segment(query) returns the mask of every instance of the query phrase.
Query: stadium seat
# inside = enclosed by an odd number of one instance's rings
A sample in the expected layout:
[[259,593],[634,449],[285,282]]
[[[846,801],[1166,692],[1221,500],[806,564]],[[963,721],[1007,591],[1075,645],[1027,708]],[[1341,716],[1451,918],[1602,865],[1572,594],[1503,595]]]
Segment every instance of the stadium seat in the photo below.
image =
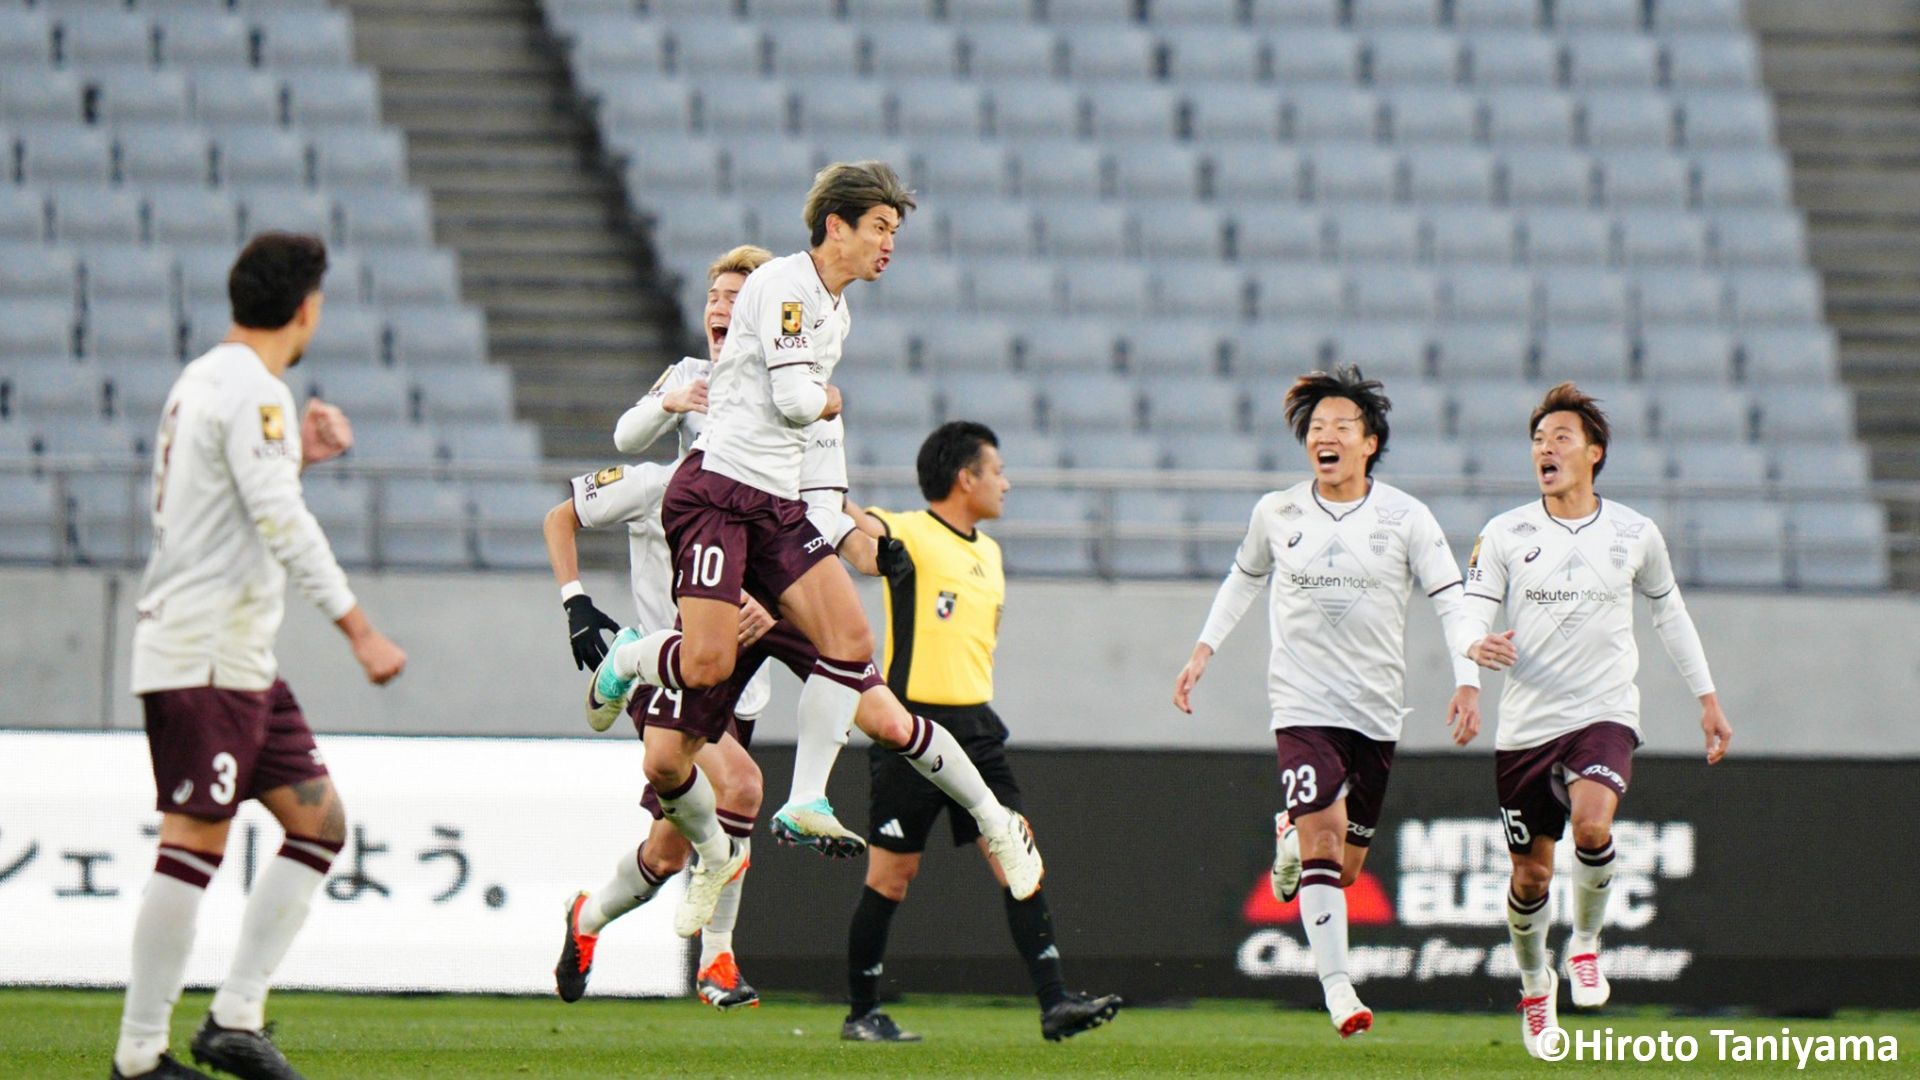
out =
[[1827,384],[1819,386],[1776,386],[1755,388],[1760,435],[1766,440],[1776,444],[1795,442],[1833,443],[1856,430],[1852,392],[1840,384]]
[[198,70],[220,67],[243,68],[252,63],[252,38],[243,19],[222,12],[176,9],[163,4],[153,10],[158,30],[158,53],[163,64],[173,67]]
[[289,71],[285,77],[287,109],[290,120],[305,127],[319,127],[337,125],[371,127],[379,124],[379,91],[376,78],[369,69],[306,69]]
[[344,565],[357,568],[372,563],[372,508],[371,487],[366,479],[336,470],[322,470],[303,477],[303,496],[308,508],[319,522],[336,557]]
[[199,128],[185,125],[156,125],[142,124],[120,130],[116,136],[122,175],[128,183],[149,187],[175,185],[204,188],[213,178],[213,144],[209,135]]
[[927,192],[945,198],[978,196],[984,198],[1003,196],[1009,193],[1011,169],[1005,148],[997,144],[969,138],[927,141],[917,146],[915,174]]
[[84,88],[78,77],[69,71],[11,65],[5,70],[0,70],[0,117],[15,123],[51,122],[77,125],[83,121]]
[[1696,149],[1763,149],[1773,145],[1774,117],[1770,99],[1764,93],[1740,91],[1690,94],[1682,102],[1683,127],[1688,147]]
[[107,185],[112,179],[112,145],[106,134],[101,131],[42,122],[33,126],[21,125],[19,145],[19,173],[21,182],[35,184],[80,184]]
[[36,244],[45,239],[47,229],[48,203],[44,195],[36,190],[24,189],[8,186],[0,186],[0,243],[29,242]]
[[1665,324],[1713,326],[1724,322],[1725,288],[1723,280],[1715,274],[1684,270],[1646,271],[1635,276],[1639,316],[1642,323],[1651,326]]
[[1683,210],[1690,201],[1691,172],[1682,158],[1657,150],[1614,151],[1601,158],[1602,185],[1609,207]]
[[1208,319],[1177,319],[1157,319],[1126,327],[1123,345],[1128,370],[1141,376],[1180,375],[1188,377],[1211,376],[1224,370],[1226,353],[1224,340],[1217,321]]
[[1601,324],[1616,328],[1626,326],[1629,309],[1627,281],[1620,275],[1609,271],[1588,269],[1552,269],[1539,274],[1543,313],[1550,328],[1556,322]]
[[1516,254],[1516,220],[1511,211],[1445,208],[1431,211],[1427,223],[1433,260],[1440,264],[1480,263],[1498,266],[1512,264]]
[[1144,404],[1149,429],[1168,436],[1186,433],[1236,431],[1240,429],[1244,405],[1239,386],[1233,381],[1196,374],[1154,377],[1139,383],[1140,396]]
[[1707,222],[1698,215],[1678,211],[1634,210],[1618,218],[1622,262],[1629,268],[1664,267],[1696,268],[1705,265],[1710,247]]
[[1603,265],[1611,261],[1612,231],[1610,221],[1604,216],[1579,210],[1538,210],[1527,213],[1523,220],[1524,246],[1528,262],[1536,266],[1579,265]]
[[[1659,53],[1654,41],[1638,32],[1580,34],[1569,36],[1567,49],[1569,84],[1577,88],[1653,88],[1659,77]],[[1569,14],[1584,5],[1568,5]]]
[[1119,84],[1101,87],[1087,97],[1088,132],[1094,139],[1103,141],[1148,140],[1152,149],[1161,150],[1161,144],[1173,141],[1177,137],[1182,103],[1173,91],[1162,86]]
[[1228,202],[1240,201],[1263,204],[1297,201],[1300,195],[1302,182],[1302,167],[1299,153],[1291,148],[1253,144],[1236,144],[1217,147],[1208,154],[1212,164],[1212,190],[1217,199]]
[[1042,254],[1056,258],[1122,258],[1131,250],[1134,224],[1131,214],[1117,207],[1068,200],[1057,203],[1039,205],[1036,209]]
[[87,315],[86,356],[100,360],[146,358],[169,363],[177,362],[181,356],[179,323],[169,302],[129,300],[125,301],[102,302],[93,306]]
[[1787,578],[1782,542],[1785,531],[1785,513],[1777,503],[1752,500],[1708,500],[1690,500],[1684,503],[1683,531],[1685,556],[1681,561],[1681,573],[1685,580],[1711,586],[1780,587]]
[[154,71],[129,68],[104,70],[91,78],[96,95],[96,111],[101,121],[122,125],[150,124],[165,122],[184,122],[191,114],[189,85],[186,75],[178,71]]
[[1155,313],[1164,316],[1200,316],[1238,322],[1251,312],[1249,285],[1242,271],[1233,266],[1210,264],[1163,263],[1157,274],[1153,292]]
[[1272,89],[1255,86],[1213,86],[1196,85],[1187,94],[1190,134],[1195,143],[1236,143],[1277,140],[1281,127],[1281,98]]
[[1746,441],[1752,428],[1753,405],[1746,395],[1714,386],[1694,388],[1675,388],[1663,393],[1658,403],[1659,431],[1662,438],[1670,442],[1693,439],[1732,442]]
[[944,239],[945,246],[955,258],[986,257],[1027,257],[1035,253],[1036,229],[1032,212],[1027,207],[998,200],[956,203],[943,200],[937,212],[940,216],[937,230]]
[[1485,151],[1463,147],[1431,147],[1410,151],[1407,156],[1408,188],[1411,201],[1417,204],[1463,203],[1486,205],[1493,201],[1496,184],[1496,168],[1492,155]]
[[1463,439],[1507,439],[1524,448],[1526,444],[1526,419],[1540,400],[1540,392],[1534,387],[1515,380],[1462,383],[1453,388],[1455,431]]
[[1152,281],[1149,271],[1137,262],[1121,264],[1081,260],[1066,265],[1062,274],[1069,311],[1076,315],[1102,315],[1121,318],[1132,317],[1151,307]]
[[992,320],[932,317],[923,320],[917,328],[922,367],[937,375],[969,371],[1006,371],[1011,365],[1014,353],[1014,334],[1005,324]]
[[896,85],[894,93],[898,131],[904,136],[912,138],[938,138],[954,136],[977,136],[985,133],[986,93],[974,84],[946,79],[916,79],[911,82]]
[[[935,25],[914,25],[910,27],[874,26],[869,28],[869,59],[872,76],[883,79],[946,79],[960,74],[960,41],[957,29]],[[878,0],[872,7],[890,13],[897,13],[901,6],[890,0]]]
[[1821,327],[1785,327],[1748,330],[1742,337],[1742,371],[1747,382],[1760,385],[1793,384],[1835,384],[1838,380],[1838,338],[1830,328]]
[[1769,480],[1769,455],[1765,449],[1750,444],[1697,441],[1676,449],[1673,460],[1675,478],[1682,484],[1704,486],[1751,492],[1762,488]]
[[143,240],[142,205],[136,194],[123,189],[75,186],[59,188],[53,194],[53,235],[56,240],[69,244],[137,244]]
[[1458,40],[1451,35],[1421,30],[1403,29],[1372,34],[1367,44],[1368,65],[1373,83],[1379,86],[1450,86],[1459,79],[1462,51]]
[[1219,82],[1244,86],[1260,80],[1264,67],[1263,44],[1258,37],[1239,28],[1216,24],[1203,26],[1194,21],[1176,21],[1165,13],[1166,4],[1164,0],[1151,5],[1154,18],[1166,26],[1161,35],[1167,46],[1168,79],[1183,86]]
[[1060,72],[1062,47],[1058,37],[1051,30],[1021,25],[980,25],[956,15],[949,4],[949,18],[954,24],[963,27],[962,47],[968,76],[989,86],[1006,79],[1053,78]]
[[1252,436],[1225,431],[1204,429],[1196,431],[1169,431],[1163,439],[1163,452],[1169,468],[1187,471],[1223,471],[1240,472],[1261,471],[1269,466],[1262,442]]
[[498,569],[533,569],[546,567],[548,563],[540,523],[545,513],[566,494],[559,485],[517,481],[476,481],[468,485],[474,509],[476,549],[481,566]]
[[813,146],[808,140],[770,138],[741,143],[728,150],[731,188],[736,195],[753,199],[792,188],[797,178],[809,176],[815,168]]
[[1332,334],[1332,354],[1338,363],[1357,365],[1371,377],[1389,380],[1421,378],[1426,373],[1429,349],[1426,335],[1418,323],[1392,322],[1347,323]]
[[1591,158],[1578,151],[1547,149],[1507,150],[1502,155],[1502,166],[1508,203],[1517,208],[1544,207],[1580,208],[1591,204],[1596,168]]
[[944,7],[949,20],[963,26],[986,23],[1026,22],[1034,16],[1032,0],[946,0]]
[[220,128],[236,125],[278,125],[283,119],[284,85],[280,80],[263,72],[233,68],[194,69],[191,73],[195,117],[202,122]]
[[[1228,334],[1228,351],[1232,373],[1243,379],[1275,375],[1290,381],[1301,372],[1322,367],[1330,354],[1329,334],[1324,324],[1302,319],[1298,321],[1260,323],[1242,327]],[[1270,387],[1271,394],[1256,385],[1250,390],[1251,414],[1255,418],[1277,408],[1286,386]]]
[[1130,26],[1105,26],[1079,27],[1064,35],[1067,75],[1077,80],[1143,81],[1156,78],[1158,65],[1158,45],[1154,37],[1146,30]]
[[[700,96],[704,126],[708,133],[731,140],[786,135],[792,128],[793,103],[790,94],[782,83],[744,83],[735,81],[723,84],[710,82],[703,86]],[[701,67],[702,71],[727,69]]]
[[1021,194],[1029,199],[1045,197],[1081,198],[1104,191],[1107,166],[1106,156],[1096,146],[1066,142],[1027,143],[1016,154],[1015,161]]
[[997,82],[989,88],[989,106],[995,133],[1006,139],[1074,139],[1081,134],[1085,105],[1083,96],[1071,86],[1047,81],[1025,81],[1008,80]]
[[1467,42],[1467,69],[1472,83],[1482,87],[1530,87],[1543,90],[1558,84],[1561,64],[1560,50],[1552,40],[1534,33],[1488,32],[1470,37]]
[[89,305],[101,300],[135,299],[163,301],[172,306],[177,295],[175,258],[170,251],[143,247],[114,245],[91,248],[83,254],[84,294]]
[[295,133],[273,127],[229,127],[221,130],[216,137],[220,176],[225,184],[240,187],[281,186],[298,187],[308,185],[309,171],[307,148]]
[[835,21],[815,20],[768,20],[756,15],[754,22],[765,30],[772,75],[785,78],[826,76],[850,77],[859,74],[863,49],[862,37],[855,28]]
[[77,296],[79,266],[77,257],[70,251],[59,248],[46,248],[36,244],[12,243],[0,249],[0,295],[10,299],[27,297],[70,301]]
[[325,196],[298,186],[290,187],[263,187],[247,191],[242,197],[242,213],[245,233],[250,236],[268,230],[276,230],[311,233],[327,238],[334,233],[334,210],[332,202]]
[[1759,85],[1759,63],[1754,41],[1745,34],[1689,34],[1674,34],[1666,40],[1669,85],[1680,91],[1699,89],[1749,89]]
[[1729,275],[1733,317],[1742,325],[1766,323],[1818,323],[1822,316],[1823,305],[1819,278],[1808,270],[1756,270]]
[[1684,31],[1738,32],[1743,29],[1741,0],[1658,0],[1652,7],[1652,28],[1661,33]]
[[104,385],[99,371],[91,366],[64,362],[63,357],[18,362],[0,367],[0,385],[5,387],[8,412],[15,420],[29,419],[34,422],[71,419],[98,420],[104,415]]
[[350,23],[345,13],[328,10],[303,11],[255,11],[253,18],[261,37],[261,55],[266,64],[278,68],[303,66],[322,67],[346,67],[352,63],[352,47]]
[[836,376],[837,384],[843,387],[850,405],[855,409],[863,425],[869,422],[879,427],[904,430],[922,435],[935,425],[934,395],[932,383],[924,377],[898,371],[849,368]]
[[1332,27],[1338,20],[1339,0],[1252,0],[1249,11],[1250,22],[1256,28],[1285,28]]
[[365,257],[372,284],[371,300],[381,304],[403,304],[457,303],[459,298],[458,268],[453,253],[442,250],[398,250],[370,250]]
[[365,246],[426,246],[432,243],[431,211],[424,193],[408,189],[375,189],[343,191],[337,201],[343,224],[342,234],[347,244]]
[[389,318],[393,362],[416,366],[445,365],[477,365],[484,362],[486,337],[484,318],[476,308],[423,308],[396,312]]
[[96,366],[105,381],[111,416],[125,424],[157,423],[166,399],[180,373],[179,366],[154,363],[151,358],[113,362],[102,362]]
[[1493,30],[1532,30],[1539,24],[1542,9],[1538,0],[1453,0],[1453,25],[1462,31]]
[[1690,383],[1729,382],[1732,374],[1733,343],[1730,335],[1720,330],[1686,326],[1645,329],[1641,338],[1641,371],[1648,381]]
[[1344,31],[1301,28],[1273,35],[1269,40],[1273,77],[1280,84],[1333,83],[1355,83],[1359,75],[1359,42],[1355,36]]
[[1256,284],[1256,310],[1261,319],[1326,319],[1344,307],[1344,283],[1341,275],[1332,269],[1305,264],[1263,264],[1253,271]]
[[1397,319],[1428,321],[1434,317],[1439,307],[1437,281],[1431,273],[1396,265],[1385,265],[1376,267],[1360,267],[1349,271],[1347,276],[1349,308],[1354,315],[1368,319]]
[[1675,127],[1674,108],[1664,95],[1644,90],[1617,90],[1592,93],[1585,96],[1582,111],[1582,126],[1584,145],[1597,150],[1628,149],[1645,150],[1671,146]]
[[904,314],[915,313],[956,313],[967,306],[970,293],[963,270],[957,263],[923,260],[904,262],[900,267],[891,270],[878,282],[868,303],[877,310]]
[[1379,130],[1381,107],[1379,99],[1371,92],[1339,86],[1303,86],[1287,91],[1283,98],[1284,130],[1287,138],[1300,142],[1364,142],[1372,140]]
[[1324,245],[1324,222],[1317,213],[1297,207],[1249,205],[1232,213],[1229,225],[1233,253],[1240,262],[1250,264],[1272,261],[1304,262],[1319,259]]
[[1883,589],[1889,580],[1886,544],[1886,510],[1879,504],[1865,500],[1840,502],[1826,500],[1789,503],[1788,525],[1792,556],[1792,581],[1801,587],[1828,588]]
[[[468,566],[472,559],[469,546],[469,513],[466,495],[458,486],[442,481],[406,478],[385,480],[379,487],[381,562],[398,567],[451,568]],[[348,453],[351,458],[363,453],[358,438],[356,447]],[[404,430],[425,440],[425,432],[410,428]],[[414,458],[403,463],[418,465],[425,463],[426,459]],[[412,449],[417,453],[423,449],[417,442]],[[559,502],[557,490],[553,502]]]
[[506,465],[530,465],[539,461],[541,446],[538,428],[528,423],[513,421],[482,422],[469,421],[437,428],[439,444],[449,460],[456,463]]
[[1590,31],[1635,31],[1641,28],[1643,5],[1641,0],[1581,0],[1581,2],[1556,6],[1554,13],[1557,27],[1565,32]]
[[[996,430],[1003,426],[1009,430],[1030,432],[1035,430],[1038,406],[1038,395],[1033,384],[1009,372],[941,372],[937,383],[943,405],[943,415],[949,419],[960,417],[991,417]],[[1051,464],[1042,466],[1035,457],[1033,467],[1052,467]]]
[[1630,348],[1624,331],[1616,324],[1585,324],[1570,322],[1549,322],[1540,337],[1538,359],[1540,380],[1550,385],[1565,381],[1623,380],[1630,375]]
[[1227,218],[1220,210],[1202,205],[1173,205],[1156,206],[1152,211],[1138,217],[1137,226],[1141,255],[1150,260],[1194,260],[1223,258],[1226,253]]
[[1473,323],[1444,327],[1436,331],[1434,337],[1434,354],[1438,377],[1449,381],[1460,379],[1484,380],[1515,379],[1524,376],[1529,352],[1528,336],[1523,323]]
[[1534,286],[1532,277],[1524,271],[1491,267],[1462,267],[1448,273],[1448,312],[1451,319],[1460,322],[1491,321],[1525,322],[1533,316]]
[[1060,307],[1062,289],[1056,269],[1043,261],[997,259],[976,261],[972,277],[975,304],[982,313],[1005,315],[1045,315],[1055,313]]
[[152,22],[133,12],[81,9],[60,12],[55,31],[63,61],[68,65],[150,67],[154,60],[154,32]]
[[1342,144],[1330,143],[1311,148],[1306,155],[1307,166],[1313,179],[1314,198],[1321,203],[1360,202],[1384,203],[1394,200],[1398,183],[1399,161],[1390,150],[1365,144]]
[[57,518],[56,497],[53,481],[46,477],[0,471],[0,559],[45,562],[53,561],[61,546],[54,524]]
[[1106,573],[1133,578],[1165,578],[1186,577],[1191,571],[1190,544],[1178,534],[1186,519],[1186,512],[1181,500],[1153,491],[1116,491],[1110,497],[1112,534],[1101,538],[1098,548],[1100,562]]
[[1076,433],[1065,445],[1064,466],[1068,468],[1140,473],[1163,467],[1163,457],[1158,441],[1150,436],[1129,431],[1094,430]]
[[1393,140],[1400,144],[1441,143],[1457,147],[1472,142],[1478,127],[1479,106],[1473,97],[1463,92],[1424,88],[1390,93],[1384,98],[1386,125]]
[[52,61],[52,29],[42,12],[14,9],[0,16],[0,62],[9,66],[20,65],[46,65]]
[[889,112],[888,96],[883,88],[869,81],[849,78],[832,79],[817,77],[800,84],[795,100],[801,133],[814,136],[879,135],[886,131]]
[[1803,444],[1778,448],[1772,458],[1780,487],[1791,490],[1831,492],[1836,490],[1864,494],[1871,484],[1870,456],[1863,446],[1856,444]]

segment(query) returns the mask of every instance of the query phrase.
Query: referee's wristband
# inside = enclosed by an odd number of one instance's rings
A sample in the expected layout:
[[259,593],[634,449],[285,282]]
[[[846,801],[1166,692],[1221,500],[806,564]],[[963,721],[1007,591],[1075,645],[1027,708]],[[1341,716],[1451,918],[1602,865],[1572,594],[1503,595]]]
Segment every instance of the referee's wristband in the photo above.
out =
[[561,586],[560,591],[563,604],[577,596],[585,595],[584,588],[579,580],[575,579]]

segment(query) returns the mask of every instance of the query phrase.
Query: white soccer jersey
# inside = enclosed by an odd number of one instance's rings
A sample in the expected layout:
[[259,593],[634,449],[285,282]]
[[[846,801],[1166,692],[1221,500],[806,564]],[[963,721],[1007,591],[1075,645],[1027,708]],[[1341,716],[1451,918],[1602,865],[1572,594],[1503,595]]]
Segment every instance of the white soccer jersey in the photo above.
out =
[[793,387],[803,378],[818,388],[831,380],[851,324],[847,299],[829,294],[808,252],[771,260],[749,275],[736,301],[727,340],[710,379],[708,424],[700,445],[706,452],[704,468],[790,500],[799,498],[806,426],[818,418],[818,413],[794,420],[781,410],[782,386]]
[[[1387,483],[1373,480],[1368,496],[1357,503],[1329,505],[1320,500],[1313,480],[1260,498],[1228,578],[1223,584],[1200,640],[1216,650],[1269,578],[1272,650],[1269,689],[1273,727],[1324,726],[1348,728],[1380,741],[1397,741],[1409,709],[1405,704],[1405,632],[1408,601],[1415,586],[1430,597],[1445,624],[1459,620],[1462,575],[1441,529],[1424,503]],[[1456,685],[1479,686],[1475,666],[1461,658],[1455,662]]]
[[1480,535],[1469,561],[1466,586],[1468,626],[1463,638],[1448,637],[1456,654],[1486,635],[1499,605],[1505,606],[1519,660],[1507,673],[1499,711],[1496,749],[1526,749],[1599,721],[1617,722],[1640,732],[1639,693],[1635,681],[1639,659],[1633,631],[1633,596],[1636,591],[1654,601],[1656,622],[1666,646],[1696,695],[1711,692],[1712,682],[1690,618],[1686,614],[1662,534],[1655,522],[1619,503],[1602,499],[1593,516],[1573,522],[1556,519],[1540,498],[1492,518]]
[[247,345],[221,344],[186,366],[167,397],[155,447],[152,509],[153,547],[142,582],[132,646],[132,689],[136,694],[203,686],[254,691],[269,689],[279,671],[272,647],[283,616],[288,575],[329,620],[337,620],[355,607],[355,599],[320,527],[304,503],[300,478],[302,459],[298,417],[290,390]]
[[668,431],[673,429],[679,435],[675,460],[686,457],[706,427],[707,415],[697,412],[669,413],[661,405],[665,396],[703,378],[710,379],[714,364],[710,360],[686,356],[666,369],[650,390],[620,418],[615,431],[615,446],[624,453],[642,453]]

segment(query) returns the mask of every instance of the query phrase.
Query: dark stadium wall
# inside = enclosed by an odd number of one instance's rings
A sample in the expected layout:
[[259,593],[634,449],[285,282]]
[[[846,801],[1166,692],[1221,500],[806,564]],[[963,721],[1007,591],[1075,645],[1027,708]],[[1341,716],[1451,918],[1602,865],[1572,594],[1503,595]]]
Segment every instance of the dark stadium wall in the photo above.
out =
[[[1618,1007],[1648,1004],[1816,1015],[1844,1006],[1920,1006],[1920,898],[1911,869],[1920,863],[1920,763],[1734,759],[1709,770],[1698,758],[1641,757],[1615,835],[1620,858],[1603,946]],[[1270,756],[1250,753],[1020,750],[1012,755],[1048,871],[1046,883],[1070,985],[1148,1002],[1237,995],[1314,1008],[1321,995],[1296,912],[1272,900],[1267,881],[1278,792]],[[1502,907],[1509,865],[1494,803],[1491,761],[1483,756],[1404,755],[1396,763],[1384,818],[1361,880],[1348,893],[1354,964],[1366,1002],[1380,1008],[1505,1010],[1517,993]],[[960,991],[1023,996],[1029,991],[990,878],[976,850],[953,849],[943,819],[893,929],[883,988],[888,995]],[[737,942],[744,969],[758,987],[839,997],[844,991],[846,926],[861,888],[864,864],[835,863],[765,841],[757,844]],[[836,772],[831,794],[850,826],[866,826],[866,752],[849,749]],[[758,753],[774,792],[792,760],[785,747]],[[1562,913],[1548,940],[1558,954],[1568,928]]]

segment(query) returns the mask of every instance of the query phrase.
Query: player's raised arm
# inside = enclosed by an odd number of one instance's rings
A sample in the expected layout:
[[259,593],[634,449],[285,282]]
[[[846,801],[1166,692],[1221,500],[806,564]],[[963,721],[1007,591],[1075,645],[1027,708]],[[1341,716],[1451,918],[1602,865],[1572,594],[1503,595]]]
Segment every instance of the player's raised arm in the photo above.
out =
[[1182,712],[1192,714],[1191,694],[1219,646],[1235,627],[1270,578],[1274,563],[1265,522],[1268,496],[1257,503],[1250,520],[1249,529],[1236,554],[1233,564],[1218,590],[1198,641],[1176,680],[1173,702]]
[[1649,536],[1646,556],[1634,577],[1635,588],[1650,601],[1654,626],[1672,662],[1702,706],[1701,722],[1708,764],[1717,764],[1726,754],[1733,733],[1720,704],[1703,647],[1672,570],[1668,547],[1657,525],[1648,524]]

